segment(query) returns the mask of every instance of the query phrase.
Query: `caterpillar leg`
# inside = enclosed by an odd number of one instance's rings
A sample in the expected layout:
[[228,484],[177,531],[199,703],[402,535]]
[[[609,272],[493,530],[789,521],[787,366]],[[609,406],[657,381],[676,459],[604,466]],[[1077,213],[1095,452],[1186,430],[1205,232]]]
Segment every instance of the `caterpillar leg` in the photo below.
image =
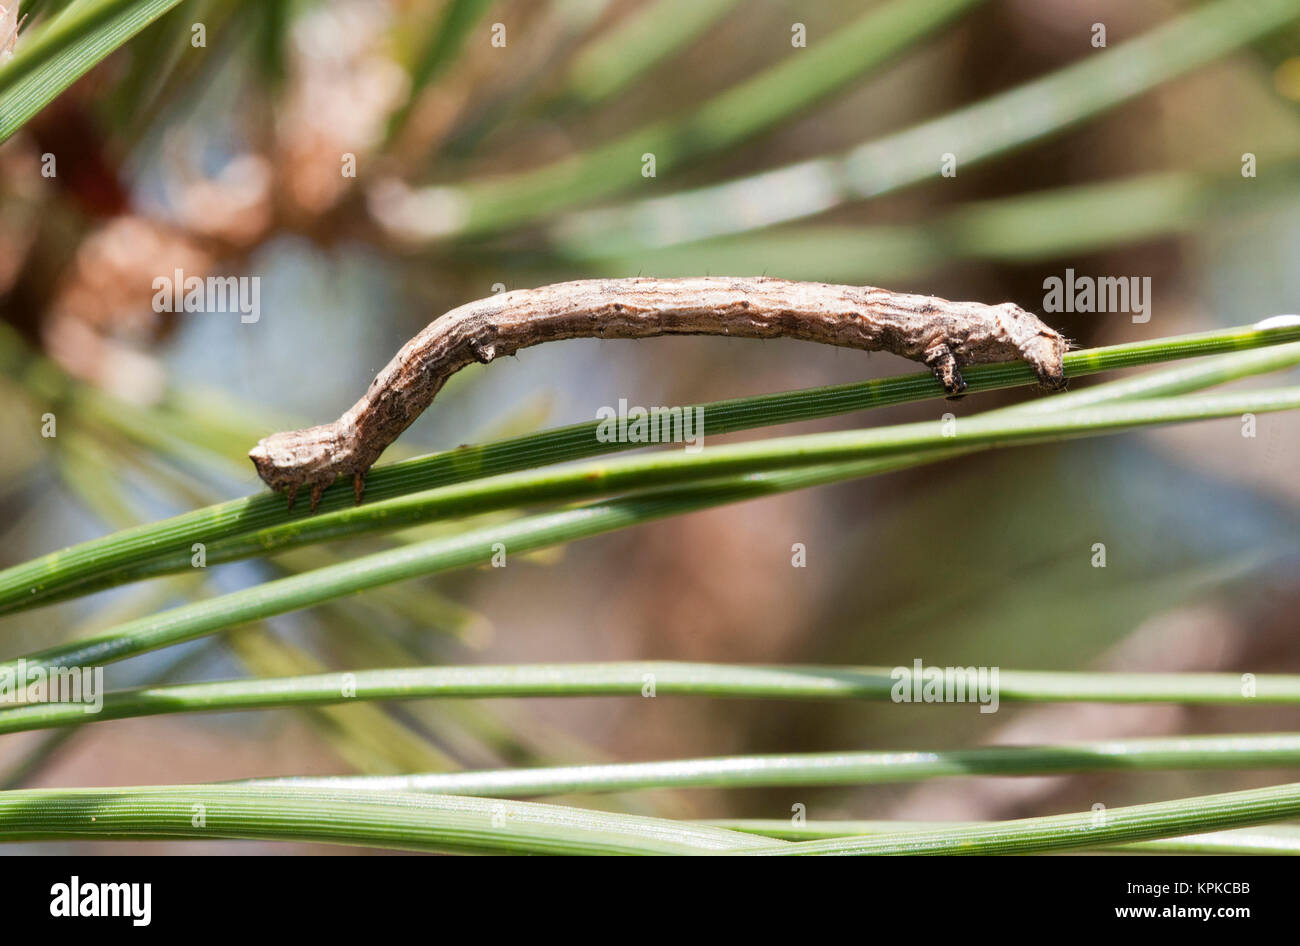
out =
[[938,342],[930,347],[925,354],[925,363],[933,372],[944,388],[949,400],[960,399],[967,386],[960,372],[956,358],[946,343]]

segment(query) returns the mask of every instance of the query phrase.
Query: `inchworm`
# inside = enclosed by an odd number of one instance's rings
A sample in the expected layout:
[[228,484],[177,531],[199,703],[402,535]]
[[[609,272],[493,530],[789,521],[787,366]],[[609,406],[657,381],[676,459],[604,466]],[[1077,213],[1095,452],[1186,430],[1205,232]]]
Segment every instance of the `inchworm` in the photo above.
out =
[[361,499],[366,472],[385,449],[425,410],[450,376],[473,361],[484,363],[540,342],[583,337],[633,339],[672,334],[700,334],[760,338],[788,337],[868,351],[887,351],[927,364],[952,397],[966,388],[959,369],[962,365],[1022,359],[1033,368],[1042,386],[1056,390],[1064,385],[1063,361],[1067,340],[1033,315],[1009,302],[995,306],[892,292],[877,288],[795,282],[772,278],[707,277],[675,279],[650,278],[587,280],[505,292],[463,305],[434,320],[399,351],[356,404],[334,423],[267,436],[249,454],[260,476],[270,487],[287,494],[291,508],[300,488],[309,487],[313,512],[323,491],[340,476],[352,475],[357,503]]

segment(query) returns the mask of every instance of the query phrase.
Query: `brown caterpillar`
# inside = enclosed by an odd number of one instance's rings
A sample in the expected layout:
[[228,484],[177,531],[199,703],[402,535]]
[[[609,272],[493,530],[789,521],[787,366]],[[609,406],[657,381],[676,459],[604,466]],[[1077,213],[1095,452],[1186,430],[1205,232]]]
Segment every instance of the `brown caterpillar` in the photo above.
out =
[[408,342],[378,375],[364,396],[336,422],[297,431],[276,433],[264,438],[249,453],[259,475],[270,487],[287,495],[291,507],[300,488],[309,487],[313,512],[323,491],[341,475],[352,475],[357,502],[361,500],[365,474],[384,450],[422,413],[451,375],[473,361],[484,363],[541,342],[582,337],[633,339],[672,334],[701,334],[761,338],[788,337],[868,351],[887,351],[927,364],[952,397],[964,391],[961,365],[1022,359],[1032,367],[1044,388],[1064,387],[1063,359],[1067,340],[1030,313],[1010,303],[995,306],[898,293],[877,288],[795,282],[772,278],[705,277],[676,279],[649,278],[586,280],[505,292],[458,307],[437,318]]

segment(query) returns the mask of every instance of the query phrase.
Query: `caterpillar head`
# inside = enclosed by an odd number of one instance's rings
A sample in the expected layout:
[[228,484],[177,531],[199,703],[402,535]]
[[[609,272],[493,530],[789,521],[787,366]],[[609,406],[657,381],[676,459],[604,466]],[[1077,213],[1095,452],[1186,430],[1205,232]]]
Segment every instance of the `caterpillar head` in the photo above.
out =
[[276,433],[262,439],[248,454],[261,478],[270,488],[287,495],[291,509],[299,489],[305,486],[311,488],[313,512],[318,502],[322,491],[333,483],[349,460],[339,448],[339,440],[335,426],[331,424],[296,431]]

